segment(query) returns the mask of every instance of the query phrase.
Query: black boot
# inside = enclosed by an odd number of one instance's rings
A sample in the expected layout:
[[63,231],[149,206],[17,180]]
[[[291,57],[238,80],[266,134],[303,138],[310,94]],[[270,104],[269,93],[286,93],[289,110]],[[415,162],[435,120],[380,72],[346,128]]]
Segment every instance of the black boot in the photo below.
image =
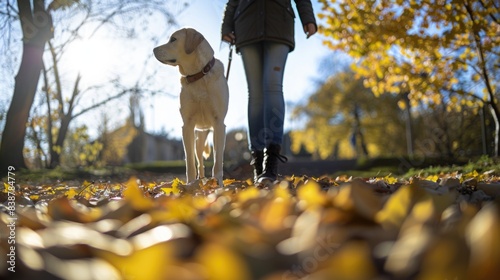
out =
[[288,159],[284,156],[280,154],[281,146],[277,144],[271,144],[265,149],[264,156],[264,169],[262,174],[258,177],[258,182],[261,183],[267,180],[273,182],[277,179],[278,173],[278,161],[281,161],[283,163],[287,162]]
[[251,151],[252,159],[250,163],[254,168],[254,183],[256,183],[257,182],[259,177],[263,172],[263,167],[264,153],[263,151],[253,150]]

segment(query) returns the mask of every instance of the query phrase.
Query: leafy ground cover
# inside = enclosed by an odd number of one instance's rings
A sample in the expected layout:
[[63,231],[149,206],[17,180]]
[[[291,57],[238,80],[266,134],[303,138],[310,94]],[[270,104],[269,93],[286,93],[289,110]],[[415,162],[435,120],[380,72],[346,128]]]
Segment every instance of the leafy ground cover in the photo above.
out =
[[188,185],[176,178],[168,182],[133,177],[114,181],[64,181],[49,183],[16,183],[14,188],[6,180],[1,193],[0,257],[7,260],[0,263],[0,277],[22,279],[284,279],[493,279],[500,275],[500,213],[499,209],[500,179],[494,171],[453,171],[430,174],[421,173],[407,178],[385,177],[355,178],[347,176],[312,178],[305,176],[283,178],[277,185],[255,186],[249,181],[225,180],[224,187],[218,187],[214,180],[204,179]]

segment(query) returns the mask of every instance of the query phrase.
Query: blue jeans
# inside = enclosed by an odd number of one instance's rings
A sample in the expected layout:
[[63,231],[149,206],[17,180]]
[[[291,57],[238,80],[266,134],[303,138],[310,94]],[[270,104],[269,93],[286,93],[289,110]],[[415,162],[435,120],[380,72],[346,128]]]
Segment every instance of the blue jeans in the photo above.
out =
[[287,57],[290,50],[288,45],[264,41],[241,47],[240,51],[242,58],[246,75],[249,93],[248,108],[249,145],[251,150],[257,150],[261,151],[271,143],[281,145],[283,136],[285,109],[285,105],[283,93],[283,83],[284,69]]

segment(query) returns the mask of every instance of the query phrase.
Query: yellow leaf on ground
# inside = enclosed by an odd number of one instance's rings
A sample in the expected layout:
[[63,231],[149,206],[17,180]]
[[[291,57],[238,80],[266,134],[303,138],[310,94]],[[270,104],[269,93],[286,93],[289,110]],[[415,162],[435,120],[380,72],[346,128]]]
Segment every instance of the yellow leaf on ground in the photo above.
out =
[[[454,234],[445,234],[445,235],[437,237],[422,256],[422,264],[418,278],[419,280],[446,279],[463,279],[467,275],[467,271],[469,260],[469,250],[463,236]],[[475,278],[474,275],[471,279]]]
[[260,219],[263,230],[272,231],[279,230],[284,228],[284,224],[283,222],[286,217],[290,215],[291,207],[290,199],[286,199],[279,197],[272,200],[268,200],[264,206],[260,214]]
[[231,184],[237,181],[234,179],[224,179],[223,181],[223,185],[226,186]]
[[255,187],[249,187],[238,193],[237,197],[239,202],[243,203],[247,201],[248,200],[259,197],[260,196],[259,189],[258,189]]
[[388,175],[384,177],[384,180],[389,184],[394,184],[398,182],[398,179],[389,175]]
[[277,186],[277,187],[273,189],[274,193],[275,198],[291,199],[292,196],[288,188],[288,184],[282,184],[282,183]]
[[228,248],[215,243],[210,243],[202,246],[199,250],[195,258],[204,268],[206,275],[202,279],[215,280],[250,280],[251,276],[249,272],[249,269],[240,255]]
[[359,241],[354,241],[344,245],[330,258],[326,262],[325,268],[315,273],[311,274],[308,278],[313,279],[343,279],[356,280],[373,279],[377,272],[372,260],[370,248],[366,243]]
[[142,279],[146,280],[165,279],[174,279],[172,275],[169,275],[169,271],[165,267],[172,262],[172,251],[171,244],[167,242],[163,242],[146,248],[141,250],[135,251],[129,255],[123,256],[107,251],[102,250],[97,253],[98,256],[110,263],[116,268],[121,275],[123,279]]
[[181,221],[188,222],[192,221],[198,213],[198,210],[194,208],[193,201],[192,197],[188,196],[183,196],[175,199],[169,200],[163,204],[163,208],[162,211],[157,211],[151,212],[155,220],[164,222]]
[[12,189],[11,185],[7,184],[9,183],[4,182],[4,187],[3,191],[4,193],[8,193],[10,188],[11,189]]
[[466,235],[471,251],[469,279],[492,279],[491,277],[496,276],[500,274],[500,266],[498,265],[500,262],[500,240],[498,237],[500,234],[500,218],[498,206],[492,203],[489,203],[480,210],[469,224],[467,230]]
[[373,186],[359,179],[354,179],[352,182],[342,185],[338,193],[334,198],[334,202],[336,206],[345,211],[352,211],[365,218],[371,220],[373,220],[376,214],[382,207],[381,198],[375,194]]
[[161,188],[167,195],[171,194],[178,195],[180,192],[180,187],[182,184],[181,180],[177,178],[175,178],[172,182],[168,183]]
[[410,212],[416,200],[420,199],[422,196],[426,195],[425,191],[422,189],[413,185],[404,185],[399,188],[394,194],[392,194],[384,206],[376,215],[375,220],[382,225],[383,229],[398,230]]
[[425,179],[433,182],[437,182],[439,180],[439,176],[434,174],[435,175],[430,175],[425,178]]
[[153,201],[150,199],[145,197],[143,191],[139,187],[136,177],[131,177],[125,184],[127,188],[123,192],[124,199],[130,203],[131,203],[132,207],[137,210],[142,211],[150,209],[153,205]]
[[[427,187],[427,182],[434,183],[430,181],[420,181],[416,180],[409,185],[405,185],[401,187],[391,196],[382,209],[376,215],[376,221],[381,224],[384,229],[391,230],[398,230],[402,227],[410,226],[415,223],[421,224],[428,223],[434,224],[438,222],[442,213],[448,206],[454,202],[454,195],[448,193],[441,195],[430,192]],[[404,223],[407,219],[409,224]]]
[[77,194],[78,196],[78,192],[73,188],[70,188],[69,190],[65,192],[65,196],[69,199],[71,199],[75,197]]
[[312,180],[308,180],[303,186],[298,187],[297,192],[297,196],[299,200],[300,205],[299,206],[305,209],[306,208],[321,206],[325,203],[327,199],[325,194],[321,190],[319,184],[318,184]]
[[85,180],[82,185],[83,188],[86,188],[93,184],[93,182],[88,182],[90,181]]

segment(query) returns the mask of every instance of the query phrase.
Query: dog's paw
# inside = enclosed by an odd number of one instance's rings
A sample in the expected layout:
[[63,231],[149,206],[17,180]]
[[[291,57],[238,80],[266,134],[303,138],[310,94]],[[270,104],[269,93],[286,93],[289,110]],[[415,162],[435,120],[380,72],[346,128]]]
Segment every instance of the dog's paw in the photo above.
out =
[[221,178],[215,178],[216,181],[219,187],[223,188],[224,186],[223,179]]

